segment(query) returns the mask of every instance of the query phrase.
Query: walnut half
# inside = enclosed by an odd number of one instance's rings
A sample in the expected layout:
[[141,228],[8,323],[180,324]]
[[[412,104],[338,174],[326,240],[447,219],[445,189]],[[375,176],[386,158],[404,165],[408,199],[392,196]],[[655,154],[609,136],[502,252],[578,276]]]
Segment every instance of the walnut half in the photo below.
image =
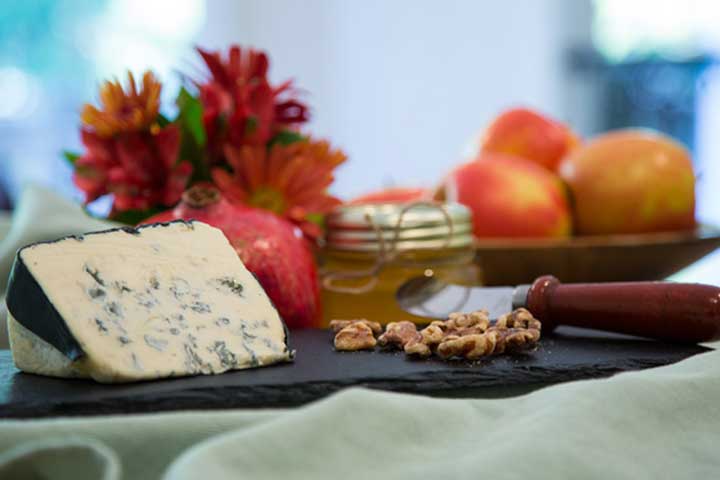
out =
[[509,313],[499,316],[495,325],[498,328],[516,328],[541,330],[541,322],[533,317],[533,316],[526,308],[519,308]]
[[438,356],[444,359],[448,359],[454,357],[461,357],[470,360],[475,360],[485,356],[491,355],[495,349],[498,337],[495,331],[488,332],[479,334],[478,333],[461,336],[451,335],[447,336],[438,346],[437,351]]
[[366,319],[361,319],[341,320],[335,319],[330,321],[329,326],[333,331],[333,332],[337,333],[344,328],[352,324],[357,323],[363,323],[369,327],[370,327],[374,334],[374,335],[378,335],[382,333],[382,327],[379,322],[370,321]]
[[352,351],[374,349],[377,343],[372,329],[364,323],[357,322],[348,325],[340,330],[335,336],[334,343],[336,350],[341,351]]
[[399,322],[392,322],[387,324],[385,333],[383,333],[378,339],[379,346],[388,347],[394,347],[400,349],[404,349],[406,345],[412,341],[418,341],[421,337],[414,323],[407,321],[401,321]]

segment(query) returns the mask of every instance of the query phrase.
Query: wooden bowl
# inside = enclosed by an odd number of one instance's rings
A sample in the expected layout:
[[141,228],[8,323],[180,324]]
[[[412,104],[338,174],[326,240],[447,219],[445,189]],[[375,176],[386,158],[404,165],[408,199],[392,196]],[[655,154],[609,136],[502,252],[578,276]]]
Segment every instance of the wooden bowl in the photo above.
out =
[[696,231],[657,233],[636,235],[584,236],[561,239],[491,239],[478,240],[476,260],[483,272],[483,283],[487,285],[513,285],[530,283],[540,275],[552,274],[564,282],[592,282],[660,280],[695,262],[720,247],[720,228],[702,224]]

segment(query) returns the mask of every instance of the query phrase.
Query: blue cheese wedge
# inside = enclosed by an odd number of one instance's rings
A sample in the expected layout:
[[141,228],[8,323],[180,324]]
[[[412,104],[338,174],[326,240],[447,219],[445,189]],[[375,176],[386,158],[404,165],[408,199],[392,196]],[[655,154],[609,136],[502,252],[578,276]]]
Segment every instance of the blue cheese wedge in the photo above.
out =
[[22,371],[50,376],[90,378],[103,383],[126,382],[202,374],[216,374],[232,370],[263,366],[291,360],[285,325],[260,284],[245,267],[221,231],[201,222],[175,222],[97,232],[28,246],[18,252],[12,271],[7,297],[9,337],[15,365]]

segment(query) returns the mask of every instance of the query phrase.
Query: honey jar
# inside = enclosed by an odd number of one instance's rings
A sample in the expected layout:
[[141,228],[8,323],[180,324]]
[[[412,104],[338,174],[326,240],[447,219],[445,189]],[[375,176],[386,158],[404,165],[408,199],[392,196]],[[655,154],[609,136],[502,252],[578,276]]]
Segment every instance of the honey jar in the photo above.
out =
[[440,203],[419,202],[410,204],[345,205],[337,209],[326,218],[326,244],[321,257],[323,320],[324,327],[333,319],[345,319],[364,318],[384,324],[395,321],[408,320],[418,323],[428,323],[428,318],[418,317],[401,310],[396,299],[396,291],[405,281],[418,276],[436,276],[447,282],[462,285],[478,285],[481,281],[480,269],[474,262],[474,255],[471,213],[465,206],[455,203]]

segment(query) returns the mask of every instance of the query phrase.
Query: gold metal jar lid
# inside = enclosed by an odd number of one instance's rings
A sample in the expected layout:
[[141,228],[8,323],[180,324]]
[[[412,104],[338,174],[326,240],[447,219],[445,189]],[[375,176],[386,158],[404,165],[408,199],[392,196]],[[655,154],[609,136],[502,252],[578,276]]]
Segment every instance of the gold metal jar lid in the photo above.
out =
[[411,204],[392,203],[368,205],[347,205],[339,207],[326,217],[326,239],[328,248],[336,250],[367,252],[425,250],[444,248],[463,248],[472,245],[472,217],[468,208],[458,203],[440,203],[419,202]]

